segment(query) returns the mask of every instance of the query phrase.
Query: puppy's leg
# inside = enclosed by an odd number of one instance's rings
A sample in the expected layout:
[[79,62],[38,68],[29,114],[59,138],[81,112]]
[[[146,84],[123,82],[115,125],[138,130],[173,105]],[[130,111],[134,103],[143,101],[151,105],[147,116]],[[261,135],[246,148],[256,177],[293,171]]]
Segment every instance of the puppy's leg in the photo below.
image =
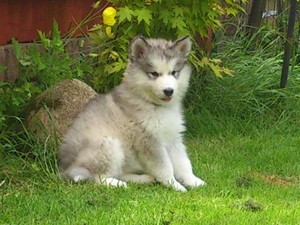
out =
[[122,147],[118,139],[111,137],[101,137],[101,138],[88,142],[84,149],[80,150],[73,163],[63,172],[63,176],[67,176],[76,182],[82,180],[87,180],[102,184],[109,186],[121,186],[126,187],[126,183],[116,178],[119,174],[122,174],[122,167],[124,160],[124,155]]
[[120,180],[115,178],[99,176],[100,175],[95,175],[91,174],[87,168],[83,167],[72,167],[70,168],[64,172],[64,176],[67,176],[71,178],[74,182],[87,181],[92,181],[99,184],[108,186],[109,187],[125,187],[126,189],[127,185],[126,182]]
[[182,143],[181,138],[179,140],[175,142],[168,148],[168,152],[170,156],[174,170],[175,178],[180,182],[186,187],[190,187],[192,188],[201,186],[205,185],[205,182],[199,178],[195,176],[192,170],[192,166],[190,161],[187,155],[185,145]]
[[75,182],[83,181],[88,180],[92,180],[93,177],[92,176],[88,169],[84,167],[71,167],[66,170],[61,172],[62,177],[65,179],[70,178]]
[[186,191],[185,187],[180,184],[175,178],[174,176],[172,164],[167,152],[165,148],[160,145],[152,146],[146,146],[144,145],[141,152],[139,152],[138,156],[141,163],[144,167],[147,173],[148,174],[153,177],[159,182],[165,186],[171,187],[175,189],[176,190],[184,192]]

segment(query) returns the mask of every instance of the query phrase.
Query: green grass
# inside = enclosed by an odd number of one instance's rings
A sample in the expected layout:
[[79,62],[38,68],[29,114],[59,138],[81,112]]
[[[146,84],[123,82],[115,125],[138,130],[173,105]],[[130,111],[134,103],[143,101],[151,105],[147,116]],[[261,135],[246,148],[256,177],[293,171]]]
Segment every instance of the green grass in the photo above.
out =
[[1,187],[1,211],[0,224],[152,224],[286,224],[300,224],[300,204],[299,200],[300,192],[299,183],[300,166],[299,162],[300,156],[299,148],[300,144],[300,133],[288,134],[279,133],[271,130],[265,130],[247,135],[231,135],[211,137],[187,137],[187,143],[196,174],[207,181],[207,186],[192,190],[186,193],[180,193],[159,185],[148,186],[130,184],[128,189],[116,188],[108,188],[89,183],[74,184],[61,182],[56,175],[56,168],[47,166],[41,161],[9,155],[0,163],[5,182]]

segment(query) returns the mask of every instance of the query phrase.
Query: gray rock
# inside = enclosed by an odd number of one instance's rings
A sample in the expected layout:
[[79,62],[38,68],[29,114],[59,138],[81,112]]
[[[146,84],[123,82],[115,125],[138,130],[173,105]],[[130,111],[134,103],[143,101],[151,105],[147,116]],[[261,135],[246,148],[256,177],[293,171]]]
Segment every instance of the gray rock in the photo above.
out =
[[55,140],[60,140],[74,120],[78,114],[82,111],[89,100],[98,94],[89,86],[83,82],[76,79],[62,81],[45,91],[38,96],[32,104],[28,107],[27,112],[26,125],[28,130],[38,139],[43,141],[48,138],[55,138]]

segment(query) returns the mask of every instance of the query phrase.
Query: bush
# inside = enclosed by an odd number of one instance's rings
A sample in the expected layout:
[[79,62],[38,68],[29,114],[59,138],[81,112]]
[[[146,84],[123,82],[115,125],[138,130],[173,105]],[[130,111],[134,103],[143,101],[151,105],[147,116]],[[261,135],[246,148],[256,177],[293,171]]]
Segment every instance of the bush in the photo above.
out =
[[[106,92],[121,81],[122,74],[126,66],[128,45],[134,36],[141,35],[148,37],[157,37],[169,39],[173,39],[188,35],[193,39],[194,35],[199,33],[202,37],[206,37],[208,29],[214,29],[220,26],[220,15],[234,15],[243,10],[238,1],[232,0],[228,0],[224,6],[223,1],[218,0],[202,1],[189,1],[173,0],[169,1],[153,0],[124,1],[116,0],[109,1],[117,10],[117,20],[111,24],[97,24],[91,29],[89,34],[92,42],[99,46],[97,51],[92,54],[97,62],[97,68],[94,76],[93,85],[97,91]],[[217,63],[206,58],[202,60],[203,52],[197,46],[196,42],[194,42],[195,51],[191,55],[190,61],[198,72],[203,68],[213,70],[217,76],[231,73]]]
[[60,81],[71,78],[79,78],[83,79],[83,75],[91,72],[92,68],[78,57],[75,62],[65,50],[65,46],[66,42],[61,38],[57,23],[54,20],[52,34],[51,38],[47,38],[45,34],[38,30],[39,37],[41,41],[41,45],[34,43],[32,47],[24,48],[15,40],[12,41],[15,54],[19,62],[20,68],[20,75],[15,83],[0,82],[0,93],[1,97],[0,102],[0,122],[1,136],[5,136],[6,130],[11,128],[13,129],[15,117],[22,117],[22,112],[31,99],[54,84]]

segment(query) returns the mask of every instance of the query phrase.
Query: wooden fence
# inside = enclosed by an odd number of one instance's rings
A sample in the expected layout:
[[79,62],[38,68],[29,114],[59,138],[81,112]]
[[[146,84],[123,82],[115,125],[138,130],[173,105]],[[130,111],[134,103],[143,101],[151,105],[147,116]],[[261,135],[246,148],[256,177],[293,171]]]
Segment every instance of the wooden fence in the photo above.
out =
[[[96,0],[28,0],[24,1],[18,0],[0,0],[0,65],[4,66],[7,68],[4,72],[0,73],[0,81],[8,81],[12,82],[16,79],[18,72],[18,68],[16,59],[13,53],[12,47],[10,43],[13,38],[26,45],[31,42],[38,40],[37,30],[41,30],[47,34],[51,32],[53,25],[53,20],[56,20],[59,25],[59,29],[63,35],[76,28],[77,24],[85,18],[91,13],[96,16],[94,19],[86,23],[72,35],[75,37],[81,36],[91,25],[101,21],[101,7],[93,11],[92,5]],[[107,3],[102,0],[102,7]]]

